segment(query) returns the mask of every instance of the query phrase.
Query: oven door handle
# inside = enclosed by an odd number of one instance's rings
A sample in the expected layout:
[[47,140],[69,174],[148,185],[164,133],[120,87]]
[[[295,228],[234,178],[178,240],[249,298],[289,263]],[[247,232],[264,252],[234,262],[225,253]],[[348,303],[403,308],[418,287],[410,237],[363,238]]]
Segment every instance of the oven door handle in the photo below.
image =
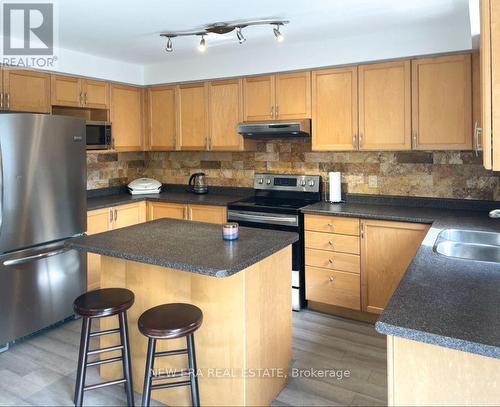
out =
[[277,223],[282,224],[287,224],[293,226],[298,226],[298,217],[294,216],[289,217],[283,216],[256,215],[244,213],[239,212],[229,211],[228,216],[231,220],[251,221],[260,223],[269,222]]

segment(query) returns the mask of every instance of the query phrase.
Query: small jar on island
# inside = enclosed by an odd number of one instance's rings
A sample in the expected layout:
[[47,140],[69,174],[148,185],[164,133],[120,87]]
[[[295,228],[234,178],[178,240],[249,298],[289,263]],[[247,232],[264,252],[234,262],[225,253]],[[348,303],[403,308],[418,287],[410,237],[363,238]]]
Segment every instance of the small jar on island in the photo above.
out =
[[223,225],[223,239],[228,241],[237,240],[239,237],[239,224],[237,223],[227,223]]

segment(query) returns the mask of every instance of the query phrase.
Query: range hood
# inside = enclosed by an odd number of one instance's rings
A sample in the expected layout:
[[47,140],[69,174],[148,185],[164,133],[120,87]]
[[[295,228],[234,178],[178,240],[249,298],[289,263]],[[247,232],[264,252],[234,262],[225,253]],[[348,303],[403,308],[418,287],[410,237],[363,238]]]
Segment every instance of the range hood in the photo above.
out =
[[256,123],[240,123],[237,129],[238,133],[243,135],[245,138],[258,139],[278,139],[301,138],[310,137],[310,128],[311,124],[310,120],[290,120],[288,121],[258,122]]

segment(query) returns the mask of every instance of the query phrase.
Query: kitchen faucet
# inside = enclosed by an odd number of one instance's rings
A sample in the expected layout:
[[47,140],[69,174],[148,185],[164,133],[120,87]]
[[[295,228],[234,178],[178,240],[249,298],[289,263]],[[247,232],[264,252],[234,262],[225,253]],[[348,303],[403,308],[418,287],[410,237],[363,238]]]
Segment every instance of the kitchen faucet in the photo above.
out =
[[494,209],[489,212],[489,217],[492,218],[500,218],[500,209]]

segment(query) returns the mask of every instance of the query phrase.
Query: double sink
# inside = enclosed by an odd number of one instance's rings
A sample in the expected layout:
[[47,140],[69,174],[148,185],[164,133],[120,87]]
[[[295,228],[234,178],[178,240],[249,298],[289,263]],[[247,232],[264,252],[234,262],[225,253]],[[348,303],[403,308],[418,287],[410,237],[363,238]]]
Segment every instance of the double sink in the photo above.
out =
[[434,252],[444,256],[468,260],[500,263],[500,233],[454,229],[444,229],[439,234],[433,248]]

